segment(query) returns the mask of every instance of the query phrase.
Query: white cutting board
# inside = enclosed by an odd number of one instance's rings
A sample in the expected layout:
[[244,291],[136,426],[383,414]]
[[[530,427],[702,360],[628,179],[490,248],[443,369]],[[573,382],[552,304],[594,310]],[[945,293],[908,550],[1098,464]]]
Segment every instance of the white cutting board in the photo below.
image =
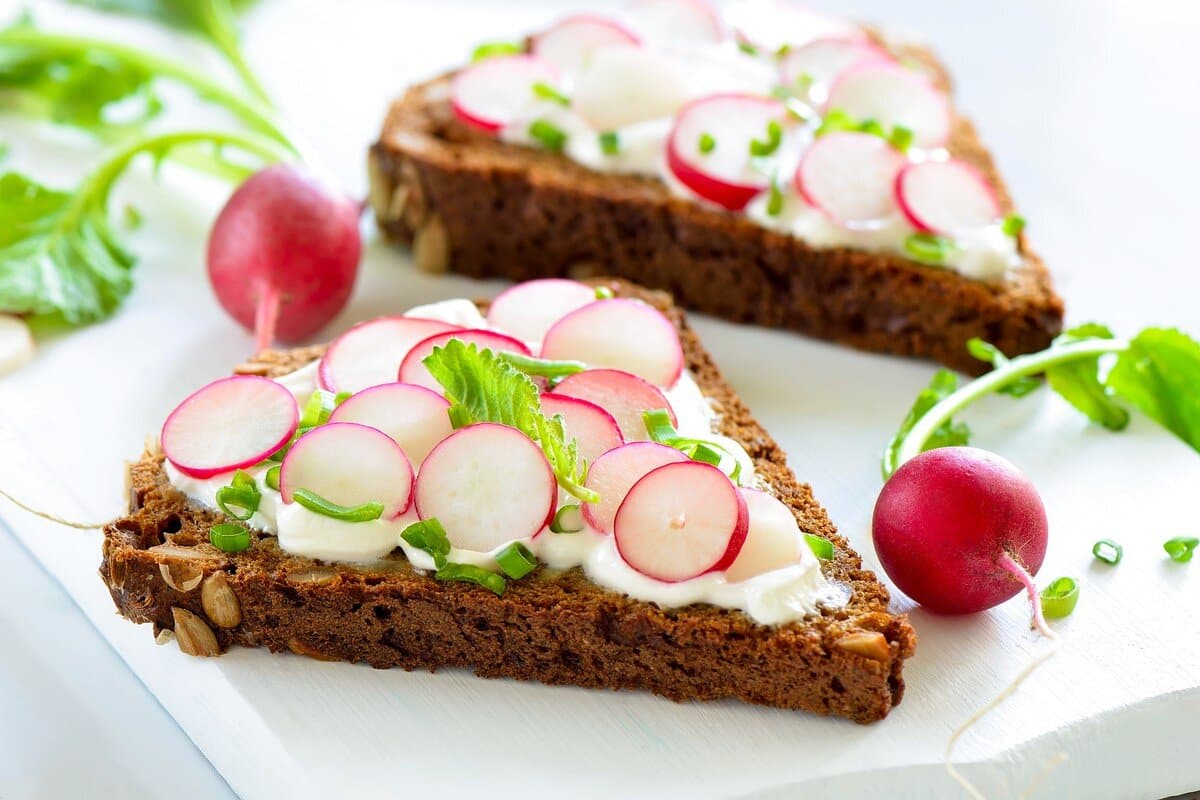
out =
[[[947,734],[1046,645],[1027,630],[1027,608],[1019,599],[975,618],[948,619],[912,612],[920,647],[905,669],[906,699],[886,721],[869,726],[726,703],[681,706],[640,693],[610,693],[475,679],[465,673],[413,674],[238,650],[211,662],[188,658],[117,617],[98,577],[99,536],[63,530],[0,504],[0,514],[238,794],[245,798],[439,794],[457,796],[858,797],[959,797],[939,763]],[[1195,300],[1200,291],[1192,232],[1200,215],[1190,131],[1200,128],[1200,110],[1188,103],[1199,12],[1164,0],[995,4],[861,1],[840,4],[853,15],[923,29],[955,69],[962,101],[996,149],[1037,246],[1056,269],[1074,321],[1102,319],[1128,334],[1144,323],[1196,325]],[[1056,753],[1069,756],[1040,786],[1034,797],[1156,798],[1200,788],[1195,742],[1200,726],[1200,564],[1176,565],[1162,555],[1162,540],[1196,532],[1200,457],[1141,419],[1119,436],[1091,428],[1044,392],[1020,403],[996,398],[972,414],[979,442],[1011,457],[1035,479],[1050,509],[1052,538],[1043,578],[1071,573],[1084,584],[1077,613],[1057,624],[1065,649],[961,743],[957,756],[991,796],[1015,796]],[[64,514],[100,520],[121,511],[122,465],[185,392],[225,372],[251,350],[250,338],[230,324],[212,301],[203,277],[203,234],[221,198],[219,189],[170,171],[162,188],[139,176],[124,187],[147,219],[132,241],[139,255],[138,289],[118,316],[103,325],[45,342],[33,364],[0,382],[0,486]],[[560,3],[266,2],[250,18],[246,46],[284,110],[348,188],[363,190],[362,156],[390,97],[404,84],[462,59],[476,41],[509,37],[561,12]],[[878,453],[933,368],[700,318],[695,321],[720,364],[870,564],[869,513],[878,488]],[[372,241],[353,303],[327,333],[342,331],[355,320],[441,297],[495,293],[499,285],[419,276],[404,254]],[[10,164],[64,184],[93,156],[85,139],[0,118],[0,137],[12,146]],[[61,27],[128,38],[220,70],[201,49],[147,28],[44,5],[41,17]],[[132,796],[212,796],[192,750],[168,754],[191,779],[132,792]],[[17,796],[52,796],[66,770],[47,760],[31,765]],[[1104,536],[1125,544],[1125,561],[1115,569],[1093,563],[1090,544]],[[52,661],[64,670],[106,657],[92,646]],[[109,704],[114,730],[132,707]],[[0,683],[0,698],[11,699],[22,687]],[[2,0],[0,19],[20,4]],[[113,748],[114,765],[133,755]]]

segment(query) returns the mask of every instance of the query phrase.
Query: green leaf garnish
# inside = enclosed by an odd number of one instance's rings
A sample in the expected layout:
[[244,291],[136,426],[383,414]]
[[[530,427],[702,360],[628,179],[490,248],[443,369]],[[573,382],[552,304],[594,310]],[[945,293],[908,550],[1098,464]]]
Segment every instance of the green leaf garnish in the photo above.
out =
[[[958,388],[958,378],[953,372],[943,369],[935,373],[928,387],[919,393],[912,407],[902,422],[899,430],[885,449],[882,465],[883,476],[885,480],[902,464],[901,451],[908,440],[909,435],[920,421],[940,402],[951,396]],[[928,436],[921,444],[919,452],[944,446],[967,445],[970,439],[970,430],[965,423],[956,423],[948,415]]]
[[540,143],[542,147],[551,152],[560,152],[564,149],[568,139],[566,132],[550,121],[545,119],[537,119],[530,124],[528,130],[529,135]]
[[[1110,430],[1117,431],[1123,430],[1129,423],[1129,412],[1116,402],[1109,388],[1103,383],[1100,370],[1100,354],[1085,358],[1077,359],[1053,366],[1046,370],[1046,378],[1051,389],[1061,396],[1091,420]],[[1089,322],[1066,331],[1055,340],[1056,345],[1092,339],[1112,340],[1114,336],[1111,330],[1105,326]]]
[[1200,344],[1187,335],[1175,329],[1149,328],[1141,332],[1130,341],[1128,349],[1119,356],[1107,377],[1107,385],[1112,391],[1196,449],[1200,451]]
[[1071,614],[1077,605],[1079,594],[1079,588],[1077,582],[1071,577],[1061,577],[1054,580],[1040,592],[1040,599],[1044,616],[1048,618],[1062,618]]
[[342,521],[358,523],[377,520],[381,517],[384,510],[383,504],[378,502],[369,502],[356,506],[344,506],[333,502],[307,489],[299,488],[292,492],[292,499],[303,507],[318,514]]
[[[968,351],[973,357],[991,365],[996,369],[1001,368],[1009,363],[1009,359],[994,345],[976,337],[968,341],[967,347]],[[1023,377],[997,390],[997,392],[1019,398],[1027,395],[1040,388],[1041,382],[1032,377]]]
[[1185,563],[1191,561],[1195,550],[1200,544],[1200,539],[1193,537],[1177,537],[1166,541],[1163,545],[1164,550],[1173,561],[1180,563]]
[[501,570],[507,577],[516,580],[522,578],[536,569],[539,563],[536,557],[523,543],[515,541],[505,547],[496,554],[495,559]]
[[814,534],[804,533],[805,540],[818,559],[825,560],[831,560],[835,557],[835,552],[833,544],[829,539]]
[[1110,539],[1102,539],[1095,543],[1092,551],[1095,558],[1105,563],[1112,565],[1118,564],[1121,560],[1123,556],[1123,549],[1120,544]]
[[480,44],[473,49],[471,59],[474,62],[498,56],[515,55],[524,52],[524,48],[521,44],[516,42],[497,41]]
[[249,548],[251,544],[251,538],[250,531],[243,525],[236,523],[221,523],[212,526],[210,530],[210,542],[219,549],[228,553],[235,553],[243,551]]
[[571,101],[566,95],[559,91],[549,84],[540,81],[533,83],[532,88],[533,94],[539,99],[548,101],[564,107],[569,107]]

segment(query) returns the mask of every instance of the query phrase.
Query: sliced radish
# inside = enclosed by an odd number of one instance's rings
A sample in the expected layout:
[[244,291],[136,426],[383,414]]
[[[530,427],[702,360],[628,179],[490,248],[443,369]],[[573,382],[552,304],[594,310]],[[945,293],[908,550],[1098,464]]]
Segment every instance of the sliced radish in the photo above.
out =
[[868,39],[859,38],[825,37],[810,42],[789,52],[780,62],[781,81],[785,87],[794,87],[803,77],[811,82],[810,94],[816,101],[824,101],[831,86],[840,75],[851,69],[873,62],[886,63],[895,61],[888,52]]
[[788,0],[746,0],[726,8],[725,17],[740,40],[754,46],[767,53],[775,53],[785,46],[797,48],[818,39],[830,37],[849,39],[867,39],[866,34],[861,28],[847,21],[815,12]]
[[160,443],[166,458],[183,473],[202,479],[258,463],[287,443],[297,428],[299,416],[296,400],[289,389],[270,379],[257,376],[233,376],[212,382],[187,397],[167,418],[161,430]]
[[622,445],[625,441],[617,422],[609,412],[589,401],[565,395],[544,394],[541,399],[542,412],[547,416],[562,415],[568,436],[578,441],[580,457],[590,465],[602,454]]
[[541,342],[547,330],[560,318],[570,312],[596,300],[595,289],[576,281],[561,279],[541,279],[521,283],[507,289],[496,297],[488,307],[487,320],[489,325],[526,342]]
[[455,325],[437,320],[398,316],[380,318],[362,323],[352,328],[331,343],[321,360],[318,369],[318,379],[322,388],[334,392],[357,392],[369,387],[395,381],[398,367],[411,348],[419,342],[435,334],[458,329]]
[[513,540],[533,537],[552,519],[558,492],[556,479],[540,448],[519,430],[492,423],[482,423],[462,428],[436,446],[427,457],[417,478],[416,495],[417,510],[422,519],[438,518],[452,545],[461,549],[486,552]]
[[281,498],[286,503],[293,503],[295,491],[306,489],[335,504],[352,507],[372,502],[383,503],[382,519],[394,519],[409,509],[413,494],[414,472],[410,461],[398,444],[390,437],[377,429],[356,423],[338,422],[320,426],[301,436],[289,450],[282,463],[279,479]]
[[510,352],[527,356],[532,354],[525,344],[511,336],[484,329],[464,329],[435,334],[413,346],[401,363],[398,375],[401,382],[423,386],[439,393],[443,391],[441,385],[436,381],[422,362],[424,358],[430,355],[435,347],[441,347],[453,339],[458,339],[467,344],[475,344],[480,350],[489,349],[495,352]]
[[[734,211],[742,210],[752,199],[768,187],[770,179],[760,170],[754,170],[749,142],[766,138],[768,126],[772,121],[782,124],[787,120],[786,107],[778,100],[746,94],[728,93],[711,95],[691,102],[680,111],[668,140],[667,159],[669,169],[678,180],[702,198]],[[702,151],[701,140],[710,138],[713,146],[707,153]]]
[[371,387],[352,396],[339,405],[330,416],[329,422],[352,422],[378,429],[392,438],[403,450],[414,465],[419,465],[434,446],[453,432],[448,415],[449,402],[438,393],[425,387],[403,383],[391,383]]
[[595,51],[589,62],[577,75],[572,96],[572,108],[599,131],[615,130],[641,122],[671,117],[686,102],[688,89],[687,76],[675,61],[652,49],[618,44]]
[[749,525],[746,538],[735,560],[725,570],[726,579],[731,582],[742,581],[760,574],[795,564],[801,560],[804,546],[802,535],[792,511],[781,501],[772,495],[759,490],[743,488],[739,490],[745,500],[749,515]]
[[870,134],[853,132],[837,132],[824,135],[815,141],[802,158],[795,176],[796,188],[805,200],[836,223],[848,228],[867,228],[877,226],[897,214],[894,186],[897,175],[907,162],[903,155],[882,138]]
[[643,417],[643,412],[665,408],[670,414],[673,425],[678,423],[669,402],[660,390],[640,377],[621,370],[605,369],[595,369],[575,374],[563,380],[546,397],[553,395],[563,395],[588,401],[606,411],[615,419],[625,441],[643,441],[649,438]]
[[585,487],[597,492],[601,499],[596,503],[584,503],[583,516],[588,525],[599,533],[610,534],[618,510],[632,487],[648,473],[667,464],[685,462],[689,459],[677,449],[651,442],[634,442],[610,451],[600,456],[589,469]]
[[947,96],[933,85],[928,78],[915,71],[896,64],[872,62],[844,72],[830,88],[825,106],[827,110],[839,110],[858,120],[874,120],[888,130],[900,124],[913,132],[913,144],[919,147],[936,147],[946,144],[951,126],[951,112]]
[[677,328],[668,318],[656,309],[639,301],[619,298],[594,302],[567,314],[550,328],[543,341],[541,354],[543,358],[577,360],[596,367],[610,367],[631,372],[658,386],[669,388],[675,384],[682,372],[684,360]]
[[531,38],[531,50],[533,54],[553,64],[565,72],[573,74],[589,62],[594,52],[602,48],[617,45],[639,45],[640,41],[636,34],[615,20],[594,14],[583,13],[573,15],[561,20],[542,33]]
[[721,41],[726,36],[719,12],[705,0],[637,0],[627,10],[627,15],[635,29],[653,43],[697,43]]
[[687,461],[664,465],[648,473],[630,489],[616,514],[613,533],[618,552],[629,566],[647,576],[664,582],[679,582],[728,567],[736,558],[747,536],[749,514],[744,497],[720,470],[706,463]]
[[560,70],[550,61],[531,55],[512,55],[488,58],[464,69],[457,74],[451,84],[451,101],[455,112],[462,120],[485,131],[496,132],[514,120],[537,99],[532,87],[537,83],[556,84],[560,81]]
[[949,236],[984,227],[996,221],[1002,214],[998,198],[989,181],[977,168],[963,161],[953,159],[948,161],[929,161],[907,165],[897,176],[895,184],[896,196],[899,207],[909,221],[920,230]]

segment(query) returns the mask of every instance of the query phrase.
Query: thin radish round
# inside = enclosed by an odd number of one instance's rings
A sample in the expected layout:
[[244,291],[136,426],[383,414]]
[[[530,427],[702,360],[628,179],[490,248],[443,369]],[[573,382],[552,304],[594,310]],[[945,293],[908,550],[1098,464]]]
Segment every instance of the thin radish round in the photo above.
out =
[[600,456],[590,467],[585,486],[599,494],[599,502],[583,504],[583,516],[588,525],[599,533],[611,534],[617,512],[629,491],[639,480],[651,471],[667,464],[687,462],[688,458],[677,449],[651,442],[634,442],[612,450]]
[[352,507],[374,502],[384,504],[382,519],[393,519],[407,511],[412,501],[414,478],[413,466],[398,444],[389,436],[373,427],[349,422],[335,422],[320,426],[301,436],[289,450],[282,463],[279,478],[281,498],[286,503],[294,502],[295,491],[306,489],[335,504]]
[[541,279],[520,283],[505,290],[490,303],[487,313],[487,321],[490,326],[526,342],[541,342],[549,328],[564,315],[596,300],[596,289],[579,282],[562,279]]
[[513,121],[536,100],[533,88],[538,82],[556,86],[560,79],[559,69],[550,61],[531,55],[513,55],[488,58],[468,67],[457,74],[450,85],[452,107],[460,119],[487,132],[497,132]]
[[587,65],[577,74],[572,95],[572,108],[598,131],[616,130],[633,124],[672,116],[686,101],[688,88],[687,77],[675,61],[652,49],[629,45],[615,45],[595,51]]
[[548,359],[574,359],[595,367],[608,367],[625,370],[641,377],[657,386],[669,388],[677,382],[682,371],[684,360],[677,328],[668,318],[655,308],[637,300],[618,298],[594,302],[567,314],[548,330],[542,344],[541,357]]
[[261,376],[233,376],[212,382],[188,396],[167,418],[161,430],[160,443],[166,458],[183,473],[202,479],[256,464],[286,444],[297,428],[299,415],[295,399],[291,392],[281,384]]
[[802,559],[803,550],[806,546],[794,515],[787,505],[772,495],[759,490],[743,488],[739,490],[747,505],[749,520],[747,536],[736,558],[725,571],[726,579],[733,583],[797,563]]
[[926,148],[943,146],[948,139],[952,121],[948,98],[923,75],[898,64],[872,62],[843,73],[830,89],[825,106],[827,110],[839,110],[858,120],[874,120],[888,130],[897,125],[908,128],[913,134],[913,145]]
[[800,47],[791,50],[780,60],[780,72],[782,84],[786,87],[794,87],[803,81],[809,84],[809,95],[818,102],[824,101],[831,86],[840,75],[851,69],[872,62],[886,63],[894,60],[884,49],[867,39],[836,37],[825,37],[810,42]]
[[400,381],[425,387],[440,393],[444,390],[421,361],[432,353],[435,347],[442,347],[452,339],[458,339],[467,344],[475,344],[480,350],[489,349],[496,353],[509,352],[526,356],[532,355],[524,343],[513,337],[485,329],[464,329],[435,334],[414,345],[402,361],[398,373]]
[[727,568],[736,558],[746,538],[748,527],[748,511],[745,499],[722,471],[706,463],[688,461],[664,465],[648,473],[631,488],[617,512],[613,525],[615,543],[623,560],[638,572],[663,582],[678,582]]
[[422,519],[437,518],[444,528],[452,545],[461,549],[486,552],[513,540],[533,537],[552,519],[558,492],[555,476],[538,446],[518,430],[493,423],[481,423],[461,429],[435,447],[427,457],[417,478],[416,505]]
[[719,12],[706,0],[638,0],[628,7],[626,13],[632,25],[648,40],[657,44],[719,42],[726,36]]
[[589,401],[607,412],[615,419],[625,441],[642,441],[650,439],[642,414],[646,411],[665,409],[670,413],[672,423],[677,425],[677,420],[669,402],[660,390],[643,379],[622,370],[598,369],[586,371],[572,375],[562,381],[546,396],[563,395]]
[[548,393],[541,396],[541,407],[545,416],[562,415],[568,436],[578,442],[580,457],[590,465],[602,454],[624,444],[624,438],[616,421],[611,414],[592,402],[570,396]]
[[851,39],[867,39],[866,34],[861,28],[846,21],[814,12],[791,0],[745,0],[727,7],[725,16],[740,40],[754,46],[765,53],[778,53],[783,47],[797,48],[817,39],[832,37]]
[[886,141],[871,134],[852,132],[834,132],[820,137],[805,154],[796,170],[795,181],[797,190],[805,200],[837,224],[849,228],[875,228],[897,214],[894,185],[897,175],[906,163],[905,158]]
[[898,175],[895,182],[897,203],[907,219],[919,230],[950,236],[985,227],[993,223],[1001,217],[1001,208],[995,192],[987,178],[975,167],[960,160],[953,159],[946,161],[929,161],[907,165]]
[[392,438],[402,449],[415,466],[419,466],[434,446],[453,432],[448,415],[449,402],[438,393],[427,388],[405,383],[392,383],[374,386],[357,393],[338,405],[329,418],[329,422],[352,422],[378,429]]
[[615,20],[595,14],[583,13],[569,16],[561,20],[542,33],[531,38],[531,50],[534,55],[553,64],[566,73],[575,73],[588,63],[596,50],[615,45],[637,45],[641,42],[633,32]]
[[321,360],[318,369],[318,379],[322,388],[334,392],[357,392],[372,386],[394,382],[400,364],[414,345],[435,334],[458,330],[458,326],[437,320],[398,316],[380,318],[360,323],[332,341]]
[[678,114],[667,143],[667,164],[674,177],[702,198],[733,211],[739,211],[769,186],[769,178],[760,170],[755,169],[750,150],[752,140],[766,140],[769,125],[773,122],[782,126],[787,120],[786,108],[779,100],[747,94],[727,93],[707,96],[689,103]]

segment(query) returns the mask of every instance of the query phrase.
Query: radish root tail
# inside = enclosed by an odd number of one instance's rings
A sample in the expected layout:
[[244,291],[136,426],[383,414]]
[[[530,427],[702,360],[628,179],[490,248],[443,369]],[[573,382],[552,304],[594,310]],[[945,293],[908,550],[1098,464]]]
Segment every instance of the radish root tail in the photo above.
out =
[[1018,579],[1024,587],[1030,602],[1032,610],[1032,627],[1048,639],[1054,640],[1058,637],[1047,624],[1043,612],[1036,585],[1033,578],[1025,568],[1015,560],[1011,554],[1004,552],[998,560],[997,564]]
[[273,286],[264,290],[260,296],[256,310],[255,322],[256,352],[261,352],[271,348],[275,340],[275,331],[280,309],[281,298],[279,290]]
[[66,519],[58,516],[32,507],[3,490],[0,490],[0,496],[27,512],[39,517],[58,524],[80,530],[98,530],[104,528],[108,523],[82,523]]

